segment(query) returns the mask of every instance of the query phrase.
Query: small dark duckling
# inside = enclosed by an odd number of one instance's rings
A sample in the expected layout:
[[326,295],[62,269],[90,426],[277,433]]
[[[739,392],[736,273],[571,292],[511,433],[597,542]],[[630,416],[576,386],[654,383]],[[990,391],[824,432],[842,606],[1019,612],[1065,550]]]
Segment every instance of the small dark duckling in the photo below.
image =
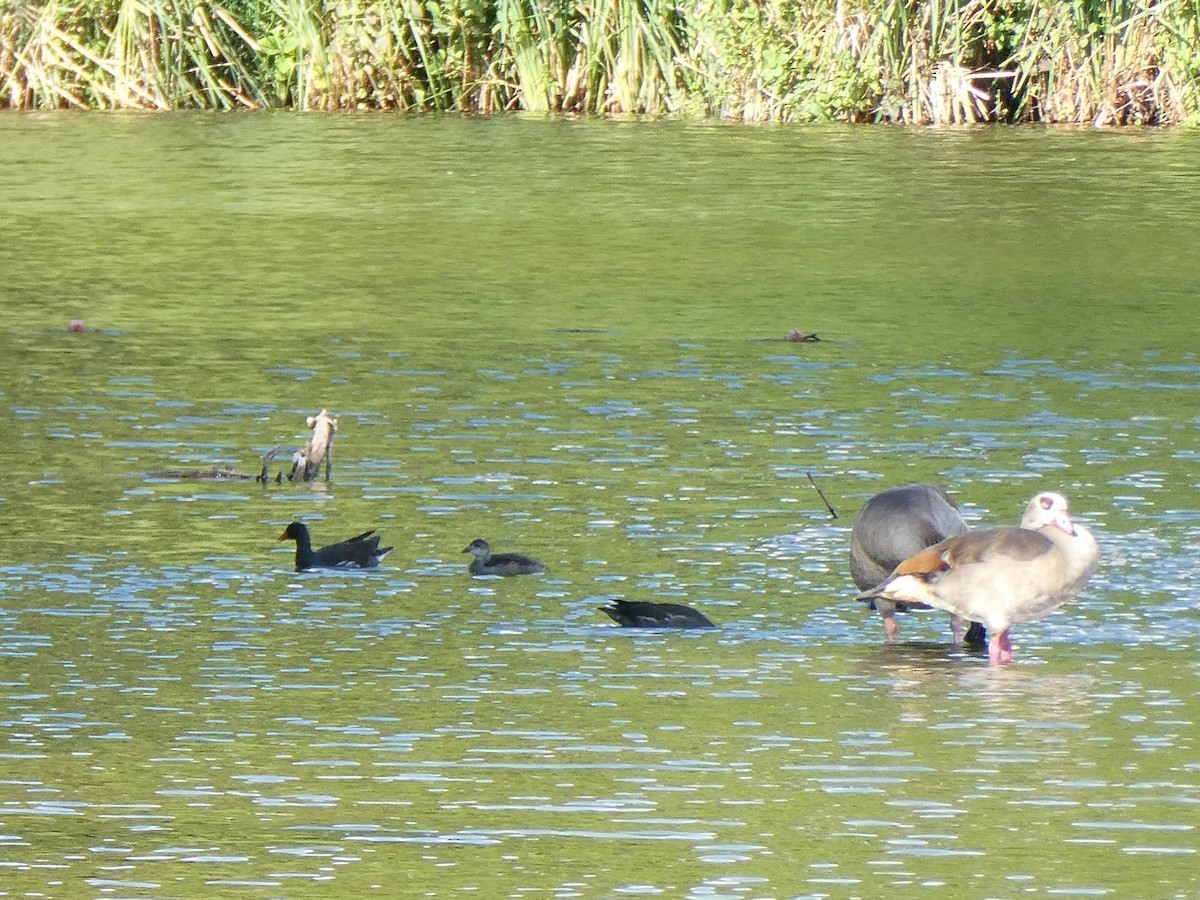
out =
[[535,559],[516,553],[508,553],[492,554],[489,543],[482,539],[475,539],[461,552],[474,554],[468,571],[473,575],[489,575],[510,576],[541,573],[545,571],[543,564]]
[[698,611],[681,604],[638,601],[628,601],[614,598],[609,600],[608,605],[597,608],[623,627],[642,628],[710,628],[717,627],[707,617]]
[[380,537],[372,530],[338,543],[312,550],[308,527],[301,522],[291,522],[279,537],[279,541],[290,540],[296,541],[295,568],[297,572],[312,568],[369,568],[377,566],[381,560],[393,547],[379,548]]

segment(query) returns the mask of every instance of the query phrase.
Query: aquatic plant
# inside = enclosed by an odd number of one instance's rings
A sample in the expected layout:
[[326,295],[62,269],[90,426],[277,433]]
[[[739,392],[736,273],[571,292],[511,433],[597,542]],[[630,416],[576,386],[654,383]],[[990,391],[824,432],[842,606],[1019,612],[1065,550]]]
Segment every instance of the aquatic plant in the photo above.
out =
[[223,4],[193,0],[0,0],[0,105],[16,108],[207,108],[382,109],[492,113],[513,110],[594,114],[678,114],[752,121],[821,121],[965,124],[1002,121],[1091,123],[1096,125],[1165,124],[1200,121],[1200,17],[1192,0],[755,0],[229,0]]
[[125,0],[121,2],[64,3],[60,1],[5,3],[0,3],[0,101],[13,108],[123,108],[142,109],[255,107],[265,105],[256,74],[257,43],[232,14],[220,5],[190,0]]
[[1139,3],[1110,0],[1078,3],[1030,3],[1027,15],[1010,23],[1013,50],[1008,61],[1018,74],[1015,92],[1020,98],[1017,114],[1020,119],[1110,125],[1139,124],[1173,124],[1197,119],[1200,108],[1200,21],[1195,4],[1179,2]]

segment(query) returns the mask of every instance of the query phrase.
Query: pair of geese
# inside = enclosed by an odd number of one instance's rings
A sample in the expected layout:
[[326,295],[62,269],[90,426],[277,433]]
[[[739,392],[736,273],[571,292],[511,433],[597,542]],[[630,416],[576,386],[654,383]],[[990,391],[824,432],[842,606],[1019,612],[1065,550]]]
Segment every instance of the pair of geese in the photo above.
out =
[[[974,623],[966,637],[980,640],[985,627],[990,660],[994,665],[1012,661],[1011,626],[1040,619],[1071,600],[1081,590],[1099,565],[1099,548],[1088,530],[1071,522],[1066,498],[1054,492],[1040,492],[1029,501],[1019,526],[969,530],[951,497],[938,486],[916,482],[886,490],[872,497],[857,514],[851,532],[851,575],[861,593],[856,597],[881,613],[888,644],[897,639],[896,612],[933,608],[951,612],[951,629],[956,644],[963,639],[962,621]],[[375,566],[391,548],[379,549],[379,537],[371,532],[313,551],[306,526],[292,522],[279,538],[297,541],[296,567]],[[600,609],[620,625],[632,627],[714,628],[705,615],[681,604],[613,600]],[[517,575],[544,571],[541,563],[519,554],[491,554],[487,541],[475,540],[464,551],[472,554],[471,574]]]

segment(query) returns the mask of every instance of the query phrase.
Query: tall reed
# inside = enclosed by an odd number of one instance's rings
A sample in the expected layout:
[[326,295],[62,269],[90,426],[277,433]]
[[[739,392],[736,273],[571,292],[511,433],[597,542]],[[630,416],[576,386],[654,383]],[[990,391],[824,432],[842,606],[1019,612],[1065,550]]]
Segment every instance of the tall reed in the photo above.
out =
[[1200,22],[1195,4],[1184,2],[1138,3],[1115,0],[1066,4],[1037,2],[1030,3],[1028,18],[1014,27],[1014,49],[1009,62],[1018,73],[1019,115],[1024,119],[1104,125],[1137,124],[1170,124],[1197,120],[1200,112]]
[[1104,125],[1200,123],[1200,15],[1193,0],[225,0],[0,0],[0,104],[15,108],[204,108],[385,109],[495,113],[509,111],[712,116],[750,121],[895,122],[908,124],[1043,121]]
[[196,0],[131,0],[72,4],[53,0],[42,3],[6,3],[0,4],[0,95],[11,107],[164,109],[184,107],[234,108],[264,105],[253,62],[258,49],[255,41],[223,6]]

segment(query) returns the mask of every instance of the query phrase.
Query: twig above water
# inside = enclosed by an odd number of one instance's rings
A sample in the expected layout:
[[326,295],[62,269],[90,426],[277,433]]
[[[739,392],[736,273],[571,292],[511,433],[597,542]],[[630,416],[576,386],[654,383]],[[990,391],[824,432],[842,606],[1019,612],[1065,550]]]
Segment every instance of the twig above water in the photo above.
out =
[[806,474],[808,479],[816,491],[818,495],[828,511],[831,519],[835,519],[839,518],[835,510],[829,502],[821,489],[817,484],[811,472]]

